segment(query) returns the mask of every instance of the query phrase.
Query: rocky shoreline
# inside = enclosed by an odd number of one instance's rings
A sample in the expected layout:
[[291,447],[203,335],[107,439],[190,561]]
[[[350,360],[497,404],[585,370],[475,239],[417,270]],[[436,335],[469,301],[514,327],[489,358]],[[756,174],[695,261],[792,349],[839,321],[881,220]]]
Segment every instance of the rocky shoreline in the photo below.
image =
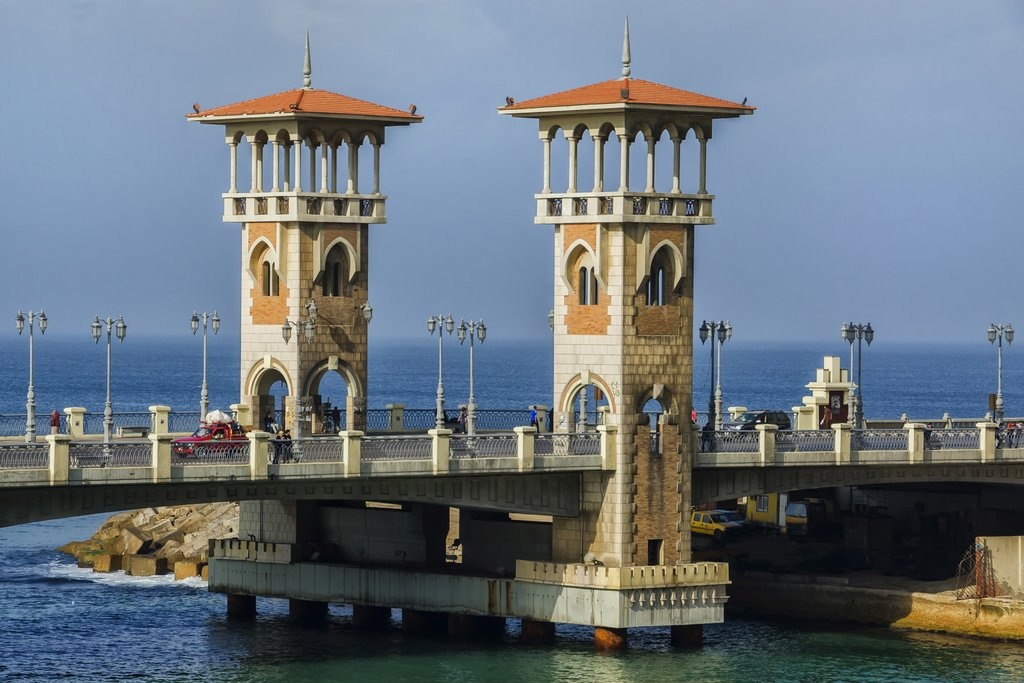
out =
[[80,567],[89,567],[98,572],[111,572],[123,570],[129,575],[149,576],[173,573],[176,580],[199,576],[205,579],[209,548],[209,539],[237,535],[239,512],[239,504],[222,502],[199,505],[146,508],[116,514],[107,519],[88,540],[71,542],[57,549],[74,557]]

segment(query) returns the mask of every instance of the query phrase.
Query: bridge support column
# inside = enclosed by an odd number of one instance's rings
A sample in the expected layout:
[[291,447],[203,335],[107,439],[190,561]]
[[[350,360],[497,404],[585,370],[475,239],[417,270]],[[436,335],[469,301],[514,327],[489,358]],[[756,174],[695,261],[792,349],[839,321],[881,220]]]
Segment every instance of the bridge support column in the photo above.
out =
[[703,627],[700,623],[695,625],[674,625],[670,627],[670,636],[672,645],[679,647],[699,647],[703,645]]
[[297,599],[289,599],[289,616],[294,620],[304,623],[311,624],[322,623],[326,618],[328,610],[328,606],[326,602],[318,601],[312,601]]
[[227,615],[229,619],[244,620],[255,620],[256,616],[256,597],[251,595],[229,594],[227,596]]
[[445,612],[434,612],[403,608],[402,613],[402,624],[404,629],[415,632],[435,634],[446,634],[448,630],[449,614]]
[[478,616],[462,614],[450,614],[448,624],[448,634],[465,638],[476,638],[501,637],[505,631],[505,619],[501,617]]
[[551,622],[546,622],[523,619],[521,622],[521,639],[525,642],[532,644],[552,644],[555,640],[555,624]]
[[367,629],[382,630],[389,628],[391,612],[390,608],[386,607],[352,604],[353,618],[353,622],[357,625]]
[[594,634],[594,641],[596,649],[604,651],[609,651],[624,650],[628,648],[627,631],[625,628],[615,628],[595,627]]

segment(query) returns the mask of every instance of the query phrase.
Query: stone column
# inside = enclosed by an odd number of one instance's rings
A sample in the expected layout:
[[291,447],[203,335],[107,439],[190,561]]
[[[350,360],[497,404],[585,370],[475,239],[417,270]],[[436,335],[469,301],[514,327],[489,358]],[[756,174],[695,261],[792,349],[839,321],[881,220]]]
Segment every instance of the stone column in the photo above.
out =
[[169,417],[170,407],[161,405],[148,406],[151,414],[151,434],[165,434],[169,433]]
[[620,133],[618,137],[620,144],[620,183],[619,192],[627,192],[629,188],[629,149],[630,145],[628,136]]
[[306,624],[315,624],[325,622],[328,611],[328,606],[326,602],[295,599],[289,599],[289,615],[291,619]]
[[566,139],[568,146],[569,157],[568,160],[568,182],[567,193],[575,193],[577,190],[577,182],[578,174],[577,170],[578,144],[579,138],[572,136],[567,136]]
[[384,407],[390,412],[389,431],[394,432],[400,432],[404,431],[404,404],[388,404]]
[[86,409],[82,407],[68,407],[64,409],[66,415],[67,435],[72,438],[82,438],[84,435],[84,417],[86,413]]
[[526,619],[521,619],[521,638],[524,642],[542,645],[547,644],[551,644],[555,642],[555,624],[551,622],[545,622]]
[[534,470],[534,448],[536,432],[533,426],[518,426],[513,429],[517,436],[517,448],[519,468],[519,472],[528,471]]
[[251,595],[229,594],[227,596],[227,615],[229,619],[250,621],[255,620],[256,614],[256,597]]
[[551,185],[550,181],[551,167],[551,139],[542,133],[543,153],[543,178],[542,193],[547,194],[551,193]]
[[344,430],[338,433],[343,442],[343,452],[342,473],[343,477],[358,477],[360,473],[361,463],[361,438],[364,432]]
[[229,180],[229,186],[228,193],[237,193],[237,151],[238,143],[232,140],[229,144],[230,165]]
[[703,625],[697,624],[695,625],[674,625],[670,627],[670,633],[671,643],[677,647],[700,647],[703,643]]
[[673,178],[672,193],[681,193],[680,179],[681,161],[681,145],[682,139],[678,137],[671,138],[673,145]]
[[449,440],[452,433],[451,430],[434,428],[427,431],[432,438],[433,474],[439,474],[447,473],[449,469]]
[[155,483],[165,482],[170,480],[171,452],[172,435],[165,433],[154,434],[150,433],[149,438],[152,445],[152,481]]
[[49,473],[50,485],[62,485],[67,484],[69,477],[69,452],[70,436],[58,434],[50,434],[45,437],[49,445]]
[[655,192],[655,187],[654,183],[655,177],[655,149],[656,141],[652,138],[647,138],[646,173],[646,192]]

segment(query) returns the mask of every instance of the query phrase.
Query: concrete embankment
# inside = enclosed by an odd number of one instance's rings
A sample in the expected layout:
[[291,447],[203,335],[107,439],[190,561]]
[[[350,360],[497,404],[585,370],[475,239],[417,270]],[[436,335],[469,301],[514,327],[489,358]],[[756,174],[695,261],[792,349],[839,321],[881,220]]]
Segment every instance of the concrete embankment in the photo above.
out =
[[763,616],[881,625],[899,629],[938,632],[986,638],[1024,641],[1024,602],[998,598],[957,600],[952,582],[921,582],[868,574],[856,574],[838,577],[759,572],[732,573],[728,607]]

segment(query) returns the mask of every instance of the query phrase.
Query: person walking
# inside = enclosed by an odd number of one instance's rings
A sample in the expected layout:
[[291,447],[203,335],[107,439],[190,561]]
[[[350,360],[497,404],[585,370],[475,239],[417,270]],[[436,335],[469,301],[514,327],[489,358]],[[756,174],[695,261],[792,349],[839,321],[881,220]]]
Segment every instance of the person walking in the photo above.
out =
[[54,409],[50,417],[50,425],[52,434],[57,434],[60,432],[61,420],[58,410]]

